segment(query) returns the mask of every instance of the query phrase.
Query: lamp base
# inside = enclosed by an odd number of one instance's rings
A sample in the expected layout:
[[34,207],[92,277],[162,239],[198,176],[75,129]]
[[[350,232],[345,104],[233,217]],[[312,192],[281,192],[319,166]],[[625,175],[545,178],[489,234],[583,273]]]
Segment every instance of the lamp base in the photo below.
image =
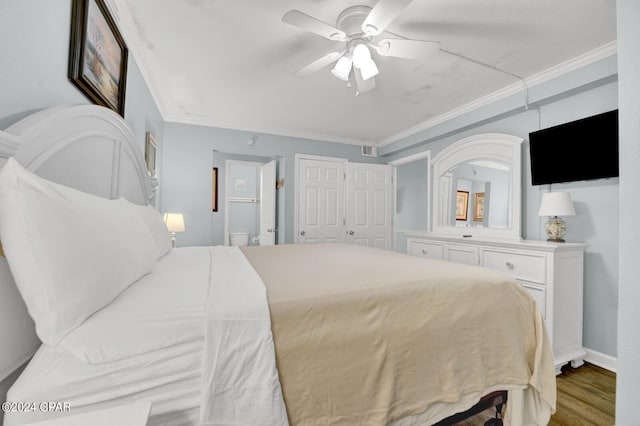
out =
[[170,232],[171,238],[172,248],[176,248],[176,240],[175,235],[176,237],[176,232]]
[[563,243],[567,242],[563,239],[552,239],[550,238],[545,241],[550,242]]
[[546,225],[547,241],[552,242],[564,243],[565,242],[564,238],[566,234],[566,224],[563,219],[562,219],[557,216],[549,217],[549,220]]

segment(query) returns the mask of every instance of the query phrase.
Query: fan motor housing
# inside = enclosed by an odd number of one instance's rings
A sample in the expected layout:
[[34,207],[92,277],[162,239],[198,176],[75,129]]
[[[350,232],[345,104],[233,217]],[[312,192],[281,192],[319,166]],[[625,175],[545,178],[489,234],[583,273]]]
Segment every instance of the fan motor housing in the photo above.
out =
[[356,37],[363,38],[362,24],[371,11],[371,7],[365,6],[354,6],[344,10],[338,17],[336,22],[337,26],[340,30],[344,31],[348,38],[352,38]]

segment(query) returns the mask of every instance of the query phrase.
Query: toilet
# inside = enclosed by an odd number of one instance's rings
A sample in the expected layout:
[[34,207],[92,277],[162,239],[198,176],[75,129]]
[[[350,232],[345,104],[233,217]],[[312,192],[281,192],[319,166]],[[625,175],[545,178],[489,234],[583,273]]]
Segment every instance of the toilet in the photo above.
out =
[[230,233],[230,245],[233,246],[247,246],[249,241],[249,233],[247,232],[242,232],[238,233]]

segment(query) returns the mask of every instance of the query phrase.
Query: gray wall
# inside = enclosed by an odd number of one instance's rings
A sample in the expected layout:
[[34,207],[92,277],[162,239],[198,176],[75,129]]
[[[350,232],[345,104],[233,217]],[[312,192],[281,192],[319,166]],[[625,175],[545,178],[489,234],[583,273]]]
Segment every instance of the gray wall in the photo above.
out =
[[428,210],[427,187],[428,183],[427,168],[427,159],[422,159],[397,166],[396,177],[397,196],[396,205],[396,228],[402,230],[427,230],[427,214]]
[[[0,50],[2,57],[0,64],[0,128],[3,129],[36,111],[44,108],[66,104],[91,104],[90,100],[68,80],[68,68],[71,16],[71,0],[36,0],[22,1],[0,0]],[[153,131],[158,143],[158,164],[161,164],[164,121],[142,77],[134,58],[130,53],[129,57],[125,103],[125,119],[133,129],[142,153],[144,150],[146,131]],[[159,176],[162,171],[158,168]]]
[[[279,193],[278,207],[279,223],[279,238],[288,243],[293,242],[295,185],[295,154],[305,154],[343,158],[355,162],[382,162],[379,158],[361,156],[360,146],[325,142],[217,128],[171,123],[165,123],[162,198],[161,211],[178,211],[184,214],[186,231],[179,235],[179,245],[209,245],[219,242],[213,238],[224,219],[211,211],[211,151],[233,154],[267,157],[277,157],[279,162],[279,177],[285,179],[285,186]],[[255,139],[255,143],[249,146],[249,141]]]
[[[640,265],[638,258],[640,251],[640,223],[637,218],[640,207],[640,166],[640,82],[638,75],[640,64],[640,3],[636,0],[617,0],[620,107],[620,261],[618,351],[618,363],[616,415],[616,423],[620,425],[638,424],[638,386],[640,382],[640,334],[638,325],[640,324],[640,287],[639,283]],[[615,214],[612,208],[611,215]]]
[[429,206],[428,199],[428,192],[427,188],[429,184],[428,170],[428,159],[424,158],[396,166],[396,213],[394,227],[395,231],[394,250],[401,252],[406,252],[406,239],[405,232],[410,231],[424,231],[428,230],[428,222],[429,218],[428,211]]
[[[584,301],[584,324],[583,341],[586,348],[613,357],[617,357],[618,269],[618,178],[611,179],[540,186],[532,186],[530,173],[528,136],[529,132],[618,108],[617,64],[614,56],[566,76],[543,83],[531,91],[529,110],[524,110],[522,97],[499,101],[382,148],[380,152],[390,161],[430,149],[432,157],[446,146],[465,137],[481,133],[504,133],[519,136],[525,139],[522,148],[523,181],[522,229],[523,239],[546,240],[544,229],[545,218],[540,218],[537,214],[542,191],[570,191],[578,215],[564,218],[568,226],[567,242],[586,242]],[[585,148],[597,152],[600,147],[596,141],[585,141]],[[562,166],[562,161],[573,161],[568,158],[559,160],[558,167]]]

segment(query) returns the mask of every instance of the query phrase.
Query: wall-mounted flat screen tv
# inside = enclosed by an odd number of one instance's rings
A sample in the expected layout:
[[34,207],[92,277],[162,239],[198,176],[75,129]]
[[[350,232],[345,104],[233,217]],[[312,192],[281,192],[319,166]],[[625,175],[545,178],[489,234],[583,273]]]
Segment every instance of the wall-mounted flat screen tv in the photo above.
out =
[[619,176],[618,155],[618,110],[613,110],[605,113],[529,133],[530,153],[532,184],[537,185],[615,177]]

